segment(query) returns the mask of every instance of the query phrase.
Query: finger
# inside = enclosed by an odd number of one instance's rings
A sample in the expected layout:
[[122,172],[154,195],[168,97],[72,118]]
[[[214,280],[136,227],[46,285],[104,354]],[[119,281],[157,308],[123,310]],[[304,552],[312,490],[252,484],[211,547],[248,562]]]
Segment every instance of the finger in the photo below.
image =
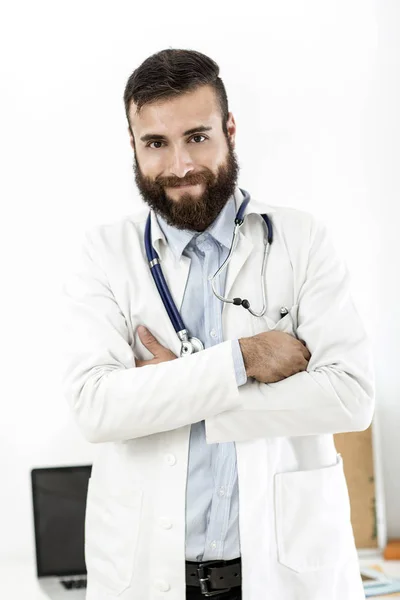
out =
[[299,340],[303,346],[300,348],[304,357],[307,361],[309,361],[311,357],[311,355],[306,345],[305,341],[301,340]]
[[154,336],[153,336],[148,329],[143,326],[139,326],[137,330],[140,339],[144,346],[151,351],[154,356],[156,353],[162,347]]
[[158,361],[155,359],[144,361],[136,359],[135,358],[135,363],[137,368],[152,364],[157,364]]

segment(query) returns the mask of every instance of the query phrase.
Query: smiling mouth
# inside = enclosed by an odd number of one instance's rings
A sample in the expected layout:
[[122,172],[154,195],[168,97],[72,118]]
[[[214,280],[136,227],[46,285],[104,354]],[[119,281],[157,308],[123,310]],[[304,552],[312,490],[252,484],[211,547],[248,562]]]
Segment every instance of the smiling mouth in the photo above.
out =
[[196,187],[197,185],[201,185],[201,181],[198,182],[200,183],[186,183],[175,185],[167,185],[166,187],[171,189],[185,187]]
[[198,183],[196,184],[186,184],[173,186],[169,186],[169,187],[174,188],[193,187],[197,185],[201,185]]

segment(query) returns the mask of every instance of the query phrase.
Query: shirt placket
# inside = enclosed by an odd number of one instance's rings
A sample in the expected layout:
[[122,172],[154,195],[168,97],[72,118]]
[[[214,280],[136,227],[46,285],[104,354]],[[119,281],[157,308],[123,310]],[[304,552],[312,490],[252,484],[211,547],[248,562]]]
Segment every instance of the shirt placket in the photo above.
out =
[[[229,525],[230,504],[234,479],[234,464],[232,460],[232,454],[229,450],[229,444],[214,444],[212,454],[213,458],[212,462],[214,479],[214,487],[210,512],[210,517],[207,530],[204,560],[223,558],[224,542],[226,538]],[[221,248],[213,240],[209,239],[203,248],[204,252],[203,273],[203,278],[205,305],[205,324],[207,335],[211,341],[211,346],[222,342],[222,307],[220,301],[214,294],[211,287],[211,278],[217,270],[221,262]],[[217,292],[221,295],[219,277],[217,277],[214,284]],[[217,523],[221,523],[219,527],[215,527]]]
[[[203,279],[205,306],[205,326],[207,334],[211,340],[211,345],[215,345],[221,342],[221,310],[219,305],[220,301],[216,297],[212,291],[211,278],[219,267],[219,260],[220,250],[215,242],[209,239],[205,251],[203,270]],[[216,278],[214,284],[218,293],[220,293],[218,277]]]

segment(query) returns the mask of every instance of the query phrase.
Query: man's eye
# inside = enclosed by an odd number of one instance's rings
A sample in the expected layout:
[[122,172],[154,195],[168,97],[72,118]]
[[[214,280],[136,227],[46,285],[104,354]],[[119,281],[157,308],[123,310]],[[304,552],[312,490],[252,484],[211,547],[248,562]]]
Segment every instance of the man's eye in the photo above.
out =
[[151,144],[162,144],[162,142],[160,141],[153,141],[155,142],[150,142],[145,146],[147,147],[151,147]]
[[202,137],[205,139],[207,139],[204,135],[200,134],[195,134],[197,135],[194,135],[191,139]]
[[[190,141],[196,138],[198,138],[200,137],[205,139],[206,141],[207,137],[201,134],[196,134],[190,138],[189,139]],[[164,142],[157,140],[156,141],[150,142],[147,145],[147,147],[151,147],[152,144],[163,144]],[[158,149],[159,147],[155,148],[153,149]]]

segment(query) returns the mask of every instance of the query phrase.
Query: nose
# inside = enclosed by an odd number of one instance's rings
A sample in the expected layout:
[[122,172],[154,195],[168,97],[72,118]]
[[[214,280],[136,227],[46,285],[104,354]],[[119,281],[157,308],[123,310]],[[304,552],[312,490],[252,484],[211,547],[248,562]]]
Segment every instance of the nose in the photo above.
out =
[[189,172],[193,171],[194,166],[189,152],[181,149],[176,149],[173,155],[169,171],[170,175],[180,179],[184,179]]

